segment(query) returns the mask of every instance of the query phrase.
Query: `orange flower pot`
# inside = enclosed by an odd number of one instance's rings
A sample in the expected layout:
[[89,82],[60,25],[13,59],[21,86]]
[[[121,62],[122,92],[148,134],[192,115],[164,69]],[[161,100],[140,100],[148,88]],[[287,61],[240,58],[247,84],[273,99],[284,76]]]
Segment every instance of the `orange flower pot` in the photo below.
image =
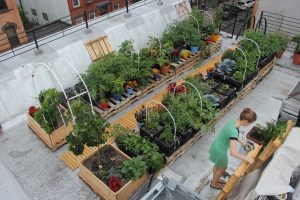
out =
[[213,34],[211,37],[213,42],[218,42],[218,41],[220,37],[220,35],[218,34]]
[[293,56],[293,64],[298,65],[300,65],[300,54],[296,54],[296,52]]

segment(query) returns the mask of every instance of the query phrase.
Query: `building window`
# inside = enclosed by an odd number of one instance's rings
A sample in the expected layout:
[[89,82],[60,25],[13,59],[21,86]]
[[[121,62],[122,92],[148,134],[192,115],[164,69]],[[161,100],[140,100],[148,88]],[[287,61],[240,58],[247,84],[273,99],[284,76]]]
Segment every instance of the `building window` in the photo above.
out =
[[89,19],[94,19],[96,17],[96,13],[95,12],[91,12],[90,14],[89,12]]
[[83,21],[83,16],[79,16],[81,17],[77,17],[76,20],[76,24],[80,24],[83,23],[84,19]]
[[79,7],[80,5],[80,0],[72,0],[73,1],[73,5],[74,9],[75,7]]
[[119,4],[114,4],[113,6],[113,10],[118,10],[119,8]]
[[37,14],[36,9],[31,8],[32,15],[37,16]]
[[4,11],[8,10],[8,8],[6,4],[5,0],[0,0],[0,11]]
[[43,14],[43,19],[48,21],[49,20],[48,17],[47,13],[43,13],[45,12],[41,13]]
[[16,32],[16,26],[12,25],[10,25],[6,27],[5,30],[7,37],[12,48],[13,47],[18,46],[20,43],[18,36]]
[[100,8],[100,11],[101,15],[104,15],[108,13],[108,4],[104,5]]

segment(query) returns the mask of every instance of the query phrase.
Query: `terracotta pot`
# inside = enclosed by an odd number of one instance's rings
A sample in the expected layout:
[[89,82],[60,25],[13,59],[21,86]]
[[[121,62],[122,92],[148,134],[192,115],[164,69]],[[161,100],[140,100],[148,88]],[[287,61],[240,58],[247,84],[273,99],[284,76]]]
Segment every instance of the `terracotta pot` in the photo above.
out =
[[293,58],[293,64],[298,65],[300,65],[300,54],[298,54],[294,53]]
[[213,42],[217,42],[219,39],[220,35],[218,34],[213,34],[211,37]]
[[163,64],[165,65],[161,66],[160,73],[164,75],[168,75],[169,70],[170,68],[170,64]]
[[280,59],[278,58],[281,58],[285,51],[284,49],[283,51],[277,52],[276,57],[276,58]]
[[108,101],[107,100],[104,102],[99,102],[100,106],[100,108],[104,110],[108,110]]

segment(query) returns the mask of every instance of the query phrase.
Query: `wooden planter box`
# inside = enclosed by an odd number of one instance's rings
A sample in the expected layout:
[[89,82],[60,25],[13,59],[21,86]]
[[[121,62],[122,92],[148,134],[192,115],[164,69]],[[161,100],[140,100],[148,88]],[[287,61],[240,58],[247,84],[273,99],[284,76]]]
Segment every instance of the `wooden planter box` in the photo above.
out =
[[[144,184],[145,184],[148,179],[148,175],[147,173],[138,179],[136,180],[131,180],[118,191],[117,192],[113,192],[107,185],[94,175],[88,168],[83,165],[84,161],[85,161],[94,156],[98,151],[97,151],[82,160],[79,165],[80,170],[79,175],[80,178],[85,181],[87,185],[89,185],[94,192],[106,200],[126,200],[130,198],[134,193],[136,191]],[[110,144],[106,144],[101,147],[102,148],[108,145],[110,146],[116,151],[120,154],[124,156],[125,158],[130,159],[130,157],[125,154],[117,148],[113,146]]]
[[50,134],[47,133],[39,124],[36,120],[27,113],[28,122],[28,126],[44,143],[49,147],[51,151],[55,151],[57,148],[66,143],[66,136],[73,131],[73,128],[72,123],[68,123],[67,127],[62,126],[57,129]]

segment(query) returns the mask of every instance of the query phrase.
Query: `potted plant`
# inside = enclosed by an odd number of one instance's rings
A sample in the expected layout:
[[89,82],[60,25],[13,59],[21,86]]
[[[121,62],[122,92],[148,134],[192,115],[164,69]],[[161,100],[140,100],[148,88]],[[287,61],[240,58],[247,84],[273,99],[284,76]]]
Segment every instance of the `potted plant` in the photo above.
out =
[[125,87],[127,94],[132,95],[133,95],[134,91],[134,88],[138,87],[138,84],[136,80],[132,80],[134,81],[129,81],[125,84],[124,88]]
[[149,109],[148,112],[148,120],[147,118],[145,124],[142,125],[140,129],[140,134],[141,136],[149,139],[152,140],[163,130],[163,127],[160,122],[160,116],[158,112],[154,109]]
[[114,80],[112,80],[111,85],[111,91],[113,98],[117,101],[121,101],[122,96],[121,95],[124,91],[124,86],[123,88],[125,81],[121,78],[117,78]]
[[184,49],[180,52],[180,56],[181,58],[186,60],[191,56],[192,52],[188,50]]
[[257,143],[258,144],[266,146],[271,140],[275,140],[278,136],[282,135],[285,131],[287,126],[287,122],[285,121],[280,122],[272,121],[266,123],[266,126],[259,125],[259,124],[251,129],[247,134],[246,137],[251,140]]
[[168,157],[175,151],[175,145],[173,132],[171,127],[169,126],[167,126],[164,130],[158,137],[159,138],[155,138],[155,142],[159,147],[162,152]]
[[293,57],[293,64],[298,65],[300,65],[300,34],[297,35],[292,38],[292,41],[296,43],[296,46]]
[[160,75],[160,70],[156,68],[154,68],[152,69],[153,79],[156,81],[160,78],[159,73]]
[[275,46],[276,54],[276,58],[281,58],[290,41],[289,36],[282,32],[275,32],[270,34],[274,37],[274,41],[273,39]]
[[216,91],[222,95],[227,97],[226,99],[227,103],[231,101],[235,96],[236,92],[235,88],[232,88],[230,85],[223,83],[219,85],[216,89]]
[[40,103],[40,107],[38,108],[34,107],[30,107],[29,111],[27,115],[28,119],[28,126],[47,146],[53,151],[57,149],[60,146],[65,143],[65,139],[68,134],[72,131],[72,125],[64,114],[68,111],[64,107],[60,105],[61,100],[61,96],[60,92],[53,88],[41,91],[38,98]]
[[214,31],[211,37],[213,42],[217,42],[219,39],[220,38],[219,29],[221,25],[222,21],[223,13],[223,9],[221,7],[217,7],[214,12],[213,18],[214,20],[213,25],[213,29]]
[[[141,156],[142,158],[146,163],[148,170],[149,174],[157,171],[163,167],[164,163],[164,159],[162,155],[159,151],[159,147],[155,144],[138,135],[137,135],[130,130],[119,125],[118,124],[118,129],[114,126],[113,130],[117,135],[115,140],[118,147],[120,149],[132,157],[134,157]],[[117,133],[116,132],[117,129]]]
[[[179,94],[186,92],[186,88],[184,83],[180,83],[174,82],[175,83],[170,83],[167,88],[167,91],[170,93],[175,95],[176,96]],[[176,86],[176,90],[174,94],[174,92]]]
[[170,53],[173,62],[177,64],[179,64],[180,56],[180,51],[182,50],[178,49],[174,49],[171,53],[171,55]]
[[137,122],[137,123],[139,130],[146,121],[146,109],[144,105],[143,104],[140,110],[139,108],[139,110],[135,112],[135,118]]
[[157,64],[159,64],[160,68],[160,73],[165,76],[168,75],[170,67],[169,60],[167,56],[165,55],[163,54],[165,53],[160,53],[160,55],[156,60]]
[[198,52],[199,48],[201,48],[203,46],[203,42],[201,37],[199,36],[201,35],[196,34],[198,35],[194,34],[196,35],[191,35],[191,36],[188,42],[190,44],[190,48],[192,53],[195,54]]

